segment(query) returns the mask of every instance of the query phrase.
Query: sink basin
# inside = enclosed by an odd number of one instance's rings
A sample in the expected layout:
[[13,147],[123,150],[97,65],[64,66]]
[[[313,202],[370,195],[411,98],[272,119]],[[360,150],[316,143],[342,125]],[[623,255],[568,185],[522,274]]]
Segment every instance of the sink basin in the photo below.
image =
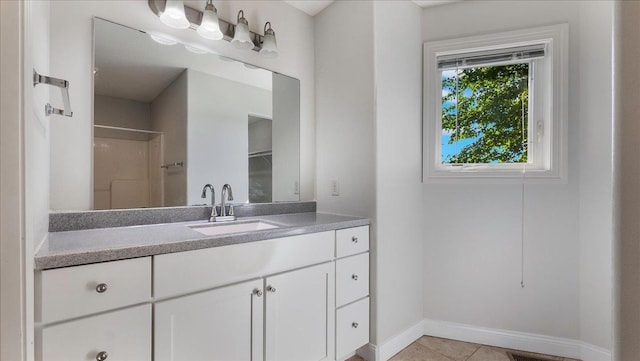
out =
[[278,226],[269,223],[258,221],[254,221],[252,222],[235,223],[225,224],[203,224],[188,226],[192,229],[196,231],[205,235],[215,235],[228,234],[261,230],[265,230],[269,229],[278,228]]

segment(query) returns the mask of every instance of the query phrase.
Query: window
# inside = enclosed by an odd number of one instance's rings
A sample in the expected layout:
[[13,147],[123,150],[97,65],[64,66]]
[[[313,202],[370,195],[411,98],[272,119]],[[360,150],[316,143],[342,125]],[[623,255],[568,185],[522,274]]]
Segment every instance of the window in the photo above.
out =
[[425,43],[425,90],[424,109],[425,181],[485,178],[515,180],[547,179],[566,180],[566,138],[567,76],[566,72],[567,26],[562,25],[490,35]]

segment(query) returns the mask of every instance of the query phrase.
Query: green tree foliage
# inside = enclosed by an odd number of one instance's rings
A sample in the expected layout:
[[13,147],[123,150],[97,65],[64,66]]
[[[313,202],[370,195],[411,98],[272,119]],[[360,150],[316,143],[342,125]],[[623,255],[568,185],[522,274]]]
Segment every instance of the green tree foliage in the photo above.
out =
[[444,163],[512,163],[527,162],[528,89],[529,63],[509,65],[468,68],[457,70],[457,76],[443,77],[443,114],[442,126],[443,132],[450,133],[449,144],[453,144],[457,140],[469,139],[474,141],[462,147],[457,154],[449,155]]

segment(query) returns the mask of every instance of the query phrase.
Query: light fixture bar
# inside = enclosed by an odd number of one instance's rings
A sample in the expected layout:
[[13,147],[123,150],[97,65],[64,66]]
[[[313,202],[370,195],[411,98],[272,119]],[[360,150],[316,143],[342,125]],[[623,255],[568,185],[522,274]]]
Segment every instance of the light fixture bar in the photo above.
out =
[[[190,24],[189,28],[196,30],[201,22],[203,16],[203,12],[185,5],[185,15]],[[218,18],[221,32],[223,33],[223,40],[230,42],[233,38],[235,31],[235,25],[219,17]],[[159,17],[165,9],[166,0],[148,0],[148,5],[152,12]],[[261,46],[263,39],[263,35],[250,31],[251,38],[252,38],[255,45],[252,50],[258,52],[261,50]]]

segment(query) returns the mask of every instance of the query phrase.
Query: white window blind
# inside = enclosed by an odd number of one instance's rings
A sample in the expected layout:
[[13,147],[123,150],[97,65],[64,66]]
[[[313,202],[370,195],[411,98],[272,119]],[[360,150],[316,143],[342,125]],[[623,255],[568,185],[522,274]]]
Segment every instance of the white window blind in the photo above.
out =
[[437,56],[437,69],[441,71],[472,67],[500,64],[500,63],[519,62],[544,58],[546,50],[546,44],[533,44],[535,45],[522,46],[490,50],[451,54],[447,55],[441,55]]

